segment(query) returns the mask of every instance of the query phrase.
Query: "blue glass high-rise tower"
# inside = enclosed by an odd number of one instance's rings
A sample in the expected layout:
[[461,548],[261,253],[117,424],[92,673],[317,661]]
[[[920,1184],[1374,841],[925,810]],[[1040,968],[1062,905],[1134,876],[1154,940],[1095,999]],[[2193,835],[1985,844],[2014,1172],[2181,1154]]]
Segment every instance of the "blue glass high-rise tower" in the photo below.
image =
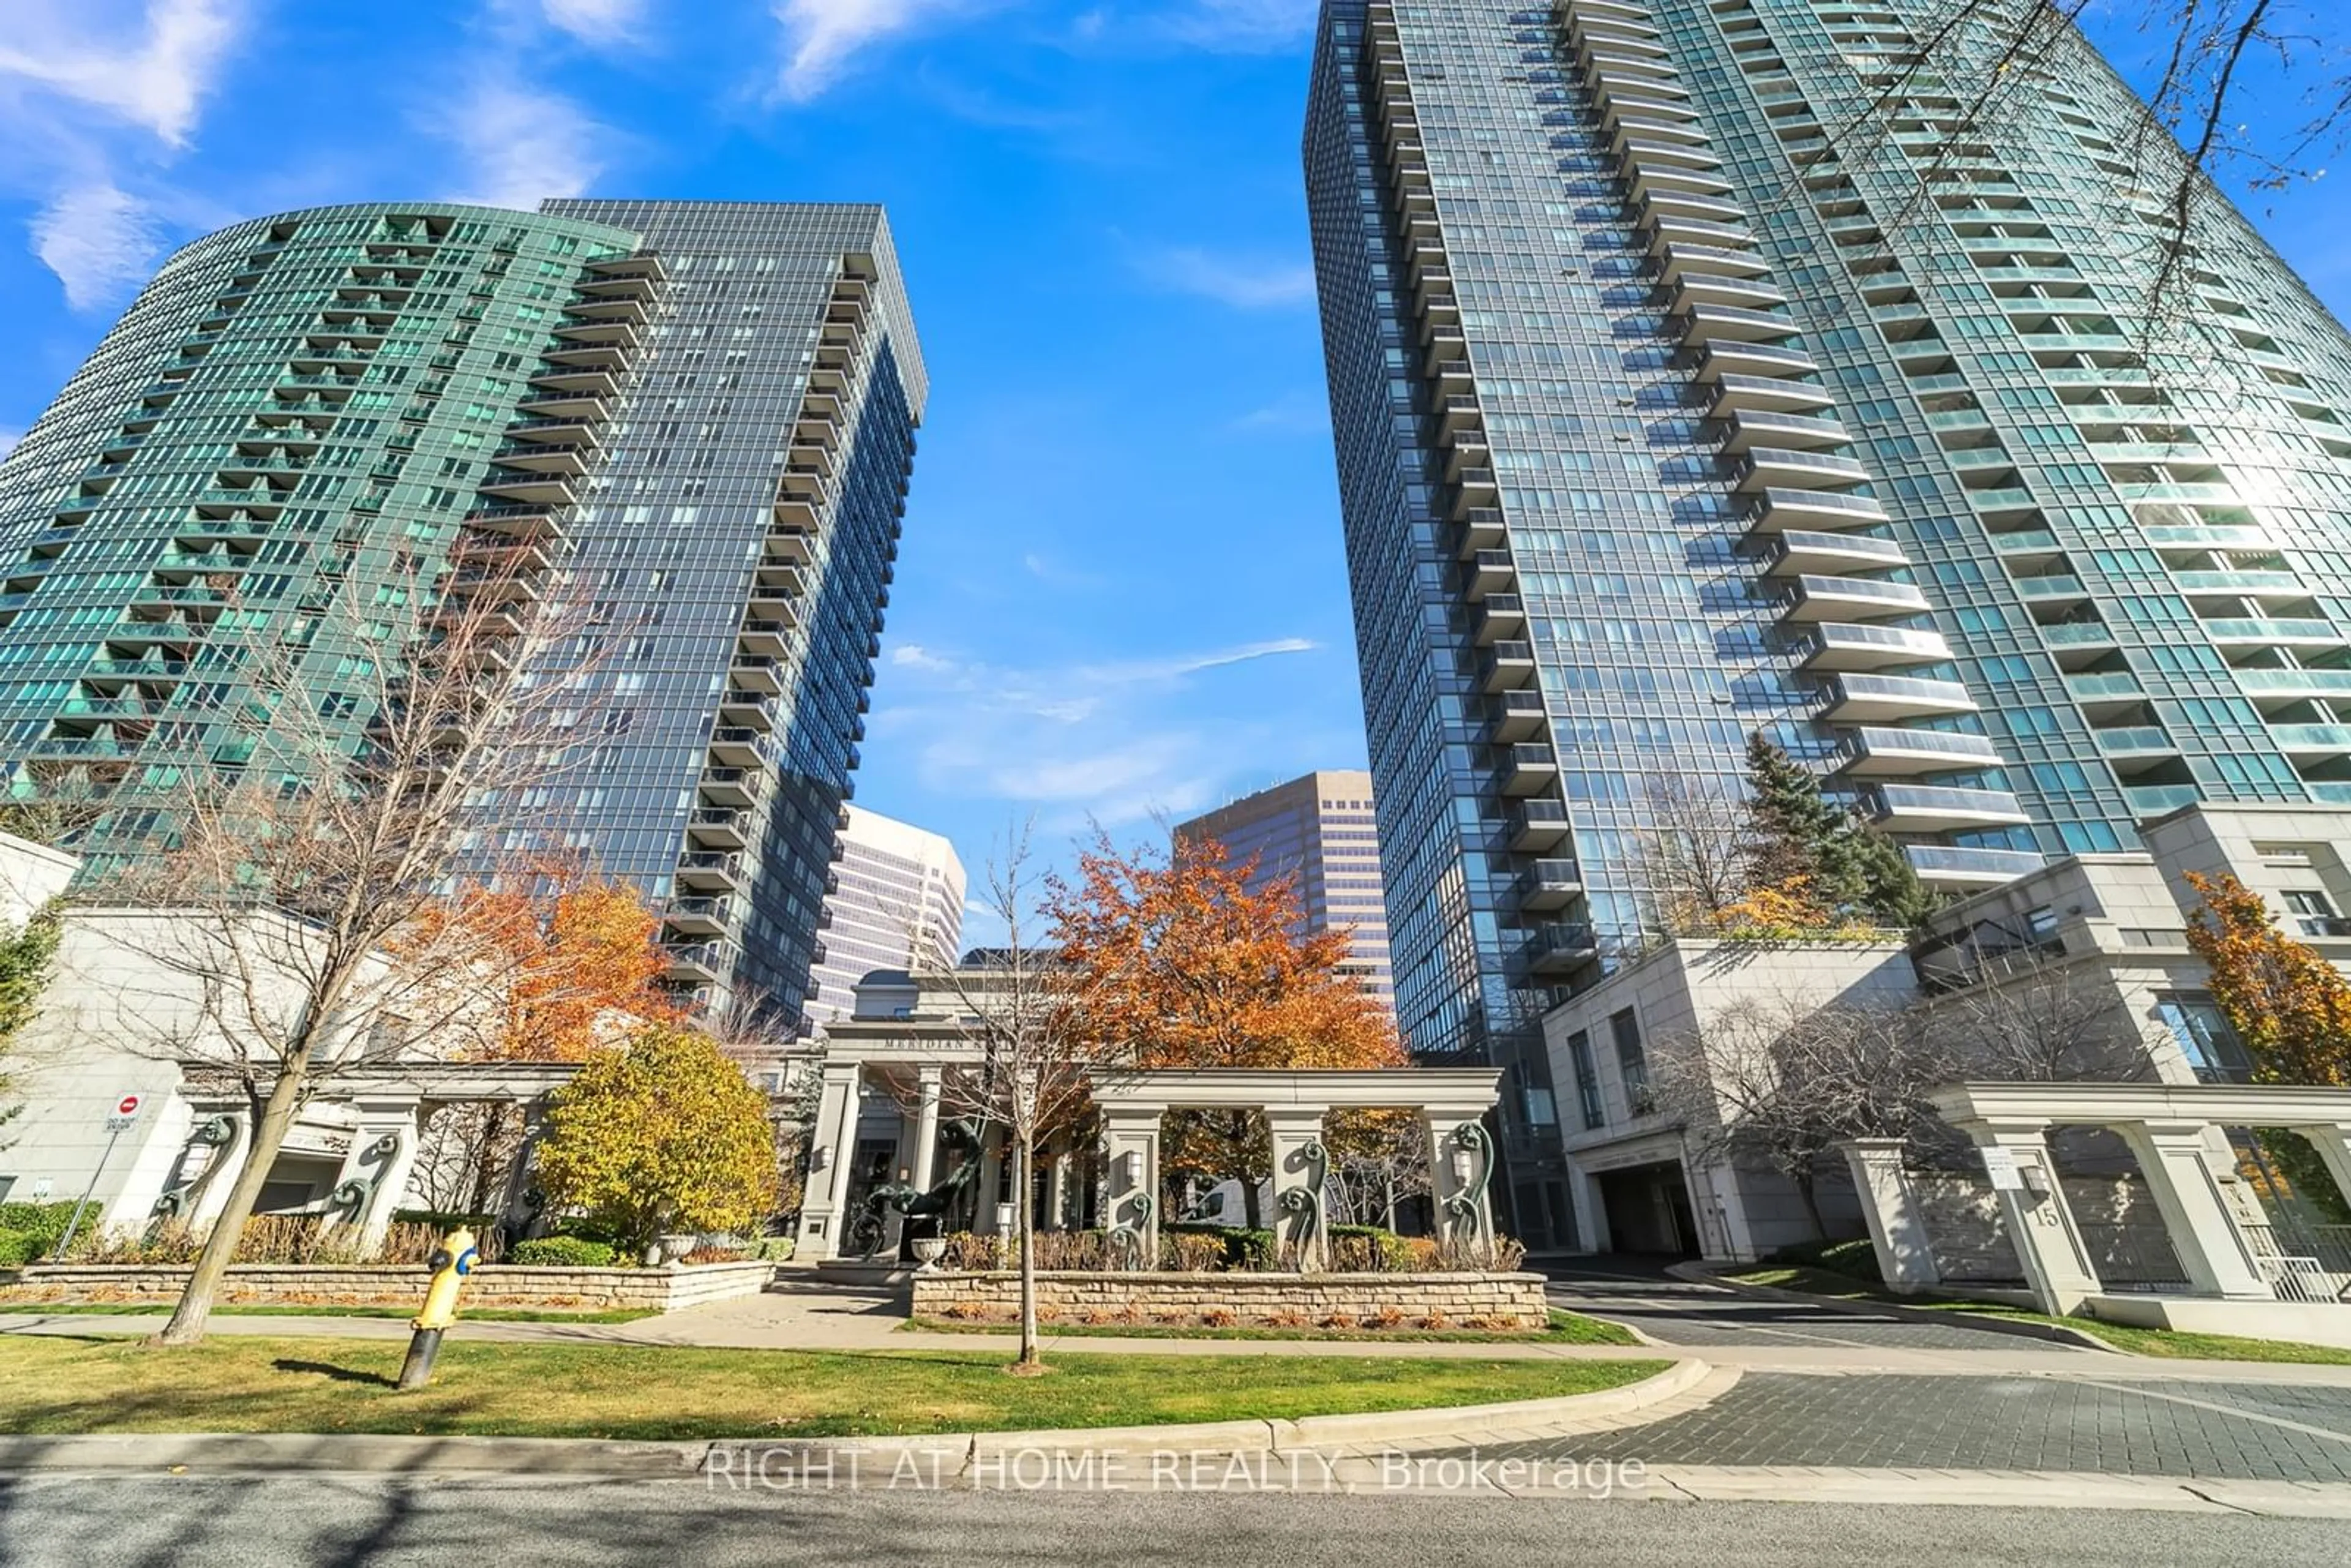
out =
[[1568,1234],[1538,1019],[1546,1003],[1598,976],[1655,929],[1658,893],[1642,849],[1667,801],[1738,791],[1748,737],[1766,733],[1896,840],[1930,886],[1992,886],[2056,854],[2130,847],[2136,821],[2197,800],[2351,800],[2351,340],[2224,199],[2195,177],[2183,234],[2173,201],[2185,161],[2081,36],[2053,21],[1999,72],[1995,28],[1942,29],[1922,0],[1325,0],[1303,150],[1402,1025],[1424,1052],[1480,1054],[1509,1069],[1504,1123],[1515,1224],[1537,1243]]
[[806,998],[841,810],[851,790],[926,382],[887,224],[879,206],[585,201],[549,202],[538,214],[429,204],[347,205],[256,218],[197,240],[172,256],[0,469],[0,762],[22,779],[110,789],[177,768],[242,768],[255,743],[237,686],[248,653],[276,649],[356,742],[372,718],[346,641],[368,612],[413,594],[517,593],[539,575],[566,583],[605,646],[588,670],[570,767],[514,808],[483,860],[560,849],[645,891],[664,914],[678,989],[705,1004],[739,1003],[796,1020]]

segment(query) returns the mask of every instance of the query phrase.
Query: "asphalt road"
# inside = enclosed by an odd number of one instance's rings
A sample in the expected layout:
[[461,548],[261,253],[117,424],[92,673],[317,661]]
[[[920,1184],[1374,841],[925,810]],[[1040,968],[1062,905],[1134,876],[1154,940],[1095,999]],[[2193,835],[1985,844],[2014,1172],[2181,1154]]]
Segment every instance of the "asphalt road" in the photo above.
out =
[[695,1483],[415,1482],[386,1478],[57,1478],[0,1482],[0,1562],[24,1568],[146,1568],[411,1565],[595,1568],[602,1564],[1279,1564],[1282,1568],[1389,1568],[1399,1563],[1651,1564],[1734,1563],[1744,1568],[1833,1564],[2085,1564],[2341,1565],[2351,1557],[2351,1532],[2343,1522],[2156,1512],[1509,1500],[1450,1497],[962,1493],[797,1496],[715,1493]]

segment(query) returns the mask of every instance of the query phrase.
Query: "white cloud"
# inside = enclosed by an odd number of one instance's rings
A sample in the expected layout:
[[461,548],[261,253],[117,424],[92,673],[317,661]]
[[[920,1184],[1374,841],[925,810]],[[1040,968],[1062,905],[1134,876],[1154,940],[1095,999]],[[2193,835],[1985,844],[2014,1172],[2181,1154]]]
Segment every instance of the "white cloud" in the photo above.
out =
[[34,251],[62,282],[69,307],[84,311],[108,304],[134,290],[145,280],[162,245],[155,217],[142,203],[107,182],[68,189],[37,214],[30,225]]
[[1140,275],[1162,287],[1207,298],[1238,308],[1253,309],[1281,308],[1313,300],[1316,284],[1311,266],[1302,262],[1276,262],[1214,253],[1198,246],[1171,246],[1138,254],[1133,262]]
[[786,57],[777,86],[780,95],[803,101],[819,96],[846,71],[853,57],[861,50],[883,38],[913,29],[949,12],[967,8],[971,0],[773,0],[772,12],[786,34]]
[[549,24],[594,47],[604,47],[630,41],[639,34],[646,20],[647,0],[539,0],[540,9]]
[[1021,669],[955,657],[918,644],[901,644],[891,654],[893,706],[874,717],[874,731],[910,738],[925,787],[959,799],[986,798],[1053,813],[1040,825],[1048,831],[1073,831],[1092,821],[1110,826],[1196,810],[1213,801],[1237,739],[1228,725],[1211,736],[1180,715],[1182,693],[1193,677],[1260,660],[1313,651],[1320,645],[1305,638],[1287,637],[1155,658]]
[[455,147],[461,162],[457,200],[527,210],[546,198],[582,194],[605,167],[599,149],[610,133],[569,98],[503,77],[486,75],[477,78],[465,94],[428,121],[428,130]]
[[134,29],[118,6],[62,0],[9,0],[5,35],[0,35],[0,74],[19,77],[48,90],[144,129],[172,148],[183,147],[195,125],[201,100],[239,35],[246,8],[244,0],[150,0],[135,29],[135,41],[125,47]]

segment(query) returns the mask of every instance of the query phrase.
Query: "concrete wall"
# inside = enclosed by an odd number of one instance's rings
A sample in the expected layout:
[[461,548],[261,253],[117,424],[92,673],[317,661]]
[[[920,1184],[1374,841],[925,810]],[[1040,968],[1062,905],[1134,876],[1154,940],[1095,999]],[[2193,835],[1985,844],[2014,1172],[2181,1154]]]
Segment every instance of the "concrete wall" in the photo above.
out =
[[[577,1268],[484,1265],[467,1276],[460,1313],[465,1307],[645,1309],[663,1312],[760,1293],[775,1277],[773,1262],[746,1261],[655,1269]],[[421,1267],[237,1265],[231,1267],[221,1300],[237,1304],[421,1306],[430,1273]],[[47,1301],[167,1301],[176,1299],[190,1271],[186,1267],[37,1265],[17,1271],[14,1282],[0,1288],[0,1312]]]
[[[1280,1314],[1293,1314],[1314,1326],[1337,1317],[1353,1326],[1376,1322],[1392,1311],[1414,1327],[1435,1316],[1459,1327],[1477,1318],[1489,1326],[1539,1330],[1548,1322],[1542,1276],[1526,1273],[1473,1273],[1313,1275],[1274,1273],[1056,1272],[1036,1275],[1040,1311],[1064,1322],[1190,1322],[1207,1313],[1228,1313],[1236,1325],[1264,1324]],[[914,1275],[914,1312],[920,1316],[1009,1317],[1019,1310],[1019,1284],[1017,1271],[938,1272]]]

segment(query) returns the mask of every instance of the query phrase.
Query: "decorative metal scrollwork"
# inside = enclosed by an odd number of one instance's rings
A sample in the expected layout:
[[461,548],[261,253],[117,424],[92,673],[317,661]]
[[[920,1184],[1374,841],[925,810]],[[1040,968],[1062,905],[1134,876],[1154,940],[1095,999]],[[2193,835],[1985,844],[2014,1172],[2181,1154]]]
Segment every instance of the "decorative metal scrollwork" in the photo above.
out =
[[1324,1227],[1324,1191],[1328,1177],[1329,1157],[1326,1148],[1318,1138],[1302,1144],[1297,1153],[1308,1169],[1304,1181],[1282,1191],[1276,1201],[1282,1211],[1297,1217],[1290,1240],[1301,1266],[1319,1244]]
[[1481,1123],[1472,1121],[1456,1127],[1449,1141],[1470,1155],[1471,1169],[1460,1190],[1444,1201],[1443,1208],[1451,1223],[1448,1227],[1454,1239],[1482,1247],[1490,1241],[1484,1201],[1492,1175],[1494,1163],[1491,1141]]
[[1123,1260],[1123,1267],[1140,1270],[1155,1266],[1157,1260],[1144,1256],[1152,1217],[1155,1207],[1152,1194],[1138,1191],[1129,1195],[1122,1203],[1131,1211],[1131,1218],[1114,1226],[1106,1233],[1106,1246]]

